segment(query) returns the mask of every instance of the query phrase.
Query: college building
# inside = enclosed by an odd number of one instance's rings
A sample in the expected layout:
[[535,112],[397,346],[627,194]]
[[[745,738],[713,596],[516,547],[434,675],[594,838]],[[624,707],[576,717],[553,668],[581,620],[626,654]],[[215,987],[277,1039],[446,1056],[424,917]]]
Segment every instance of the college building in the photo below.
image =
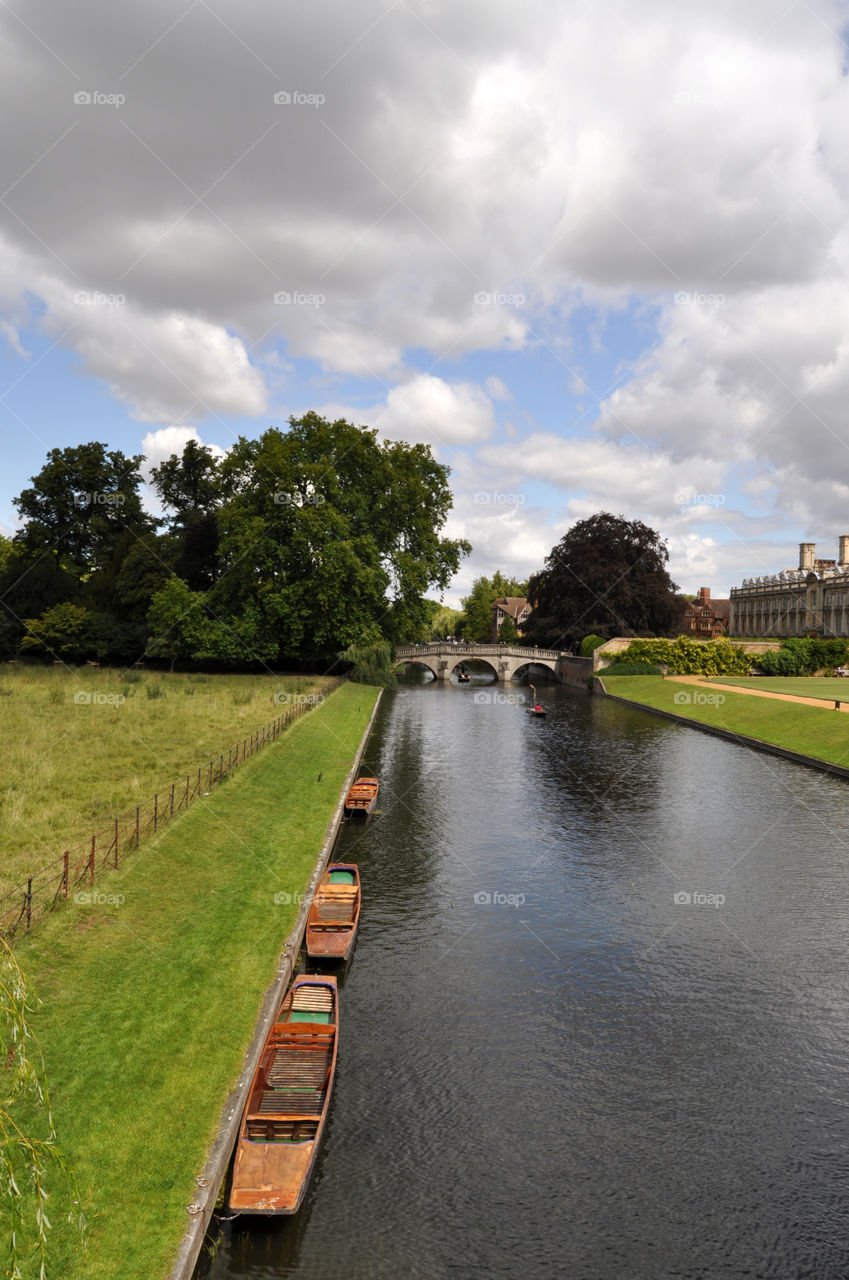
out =
[[711,599],[710,588],[702,587],[699,591],[697,597],[685,605],[683,622],[678,631],[697,639],[715,639],[727,633],[730,614],[730,599]]
[[799,568],[783,570],[778,574],[744,580],[742,586],[730,589],[730,633],[735,636],[777,638],[788,636],[849,637],[849,534],[839,537],[837,560],[816,559],[816,543],[800,543]]

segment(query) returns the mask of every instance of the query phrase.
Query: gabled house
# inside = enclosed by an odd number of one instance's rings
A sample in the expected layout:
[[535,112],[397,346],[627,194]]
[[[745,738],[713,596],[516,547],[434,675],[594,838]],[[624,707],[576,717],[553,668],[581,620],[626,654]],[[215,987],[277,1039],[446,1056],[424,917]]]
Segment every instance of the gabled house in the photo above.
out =
[[730,599],[711,599],[710,588],[701,587],[695,600],[685,602],[683,622],[680,627],[680,632],[697,639],[714,639],[727,633],[729,628],[730,606]]
[[492,642],[497,642],[500,629],[505,617],[509,616],[513,621],[519,634],[522,635],[522,625],[531,613],[531,606],[526,598],[518,597],[501,597],[492,602]]

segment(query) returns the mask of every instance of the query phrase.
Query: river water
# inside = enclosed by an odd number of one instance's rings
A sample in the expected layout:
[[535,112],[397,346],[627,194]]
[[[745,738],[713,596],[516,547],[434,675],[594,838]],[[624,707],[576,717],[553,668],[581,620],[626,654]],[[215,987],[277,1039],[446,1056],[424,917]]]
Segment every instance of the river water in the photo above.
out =
[[358,943],[340,994],[340,1062],[324,1147],[304,1208],[294,1220],[224,1223],[217,1255],[199,1264],[199,1279],[297,1277],[307,1280],[497,1277],[657,1277],[849,1277],[849,792],[845,783],[561,686],[540,687],[548,719],[527,715],[527,687],[407,685],[384,699],[363,766],[381,778],[380,810],[365,827],[344,827],[335,854],[360,865],[364,902]]

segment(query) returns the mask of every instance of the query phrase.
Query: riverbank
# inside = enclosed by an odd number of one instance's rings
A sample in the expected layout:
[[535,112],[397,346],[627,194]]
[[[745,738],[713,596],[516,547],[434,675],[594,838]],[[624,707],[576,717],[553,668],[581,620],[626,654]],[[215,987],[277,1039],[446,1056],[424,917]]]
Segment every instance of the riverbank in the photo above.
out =
[[64,1221],[62,1197],[53,1177],[49,1276],[72,1280],[154,1280],[168,1275],[186,1227],[186,1207],[199,1198],[197,1184],[229,1093],[241,1072],[265,993],[274,978],[283,942],[295,922],[328,825],[379,694],[373,689],[348,683],[148,845],[144,854],[98,884],[98,903],[70,903],[18,947],[18,957],[42,1006],[34,1021],[43,1046],[60,1143],[75,1171],[89,1225],[85,1251]]
[[705,681],[694,685],[658,676],[607,677],[604,687],[608,696],[733,740],[849,778],[849,722],[832,707],[776,698],[756,697],[744,692],[736,692]]

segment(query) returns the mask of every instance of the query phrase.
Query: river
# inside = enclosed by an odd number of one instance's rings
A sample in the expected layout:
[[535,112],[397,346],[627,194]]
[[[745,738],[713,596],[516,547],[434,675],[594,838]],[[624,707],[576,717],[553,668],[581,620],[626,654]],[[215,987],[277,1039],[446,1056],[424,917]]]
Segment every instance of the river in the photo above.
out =
[[363,766],[381,777],[380,810],[365,827],[344,826],[335,854],[360,865],[364,905],[357,947],[340,994],[340,1059],[326,1137],[304,1208],[295,1219],[224,1222],[216,1256],[199,1263],[198,1279],[297,1277],[307,1280],[440,1280],[444,1277],[694,1278],[849,1277],[849,789],[820,774],[560,686],[540,686],[548,718],[528,716],[526,686],[406,684],[383,701]]

